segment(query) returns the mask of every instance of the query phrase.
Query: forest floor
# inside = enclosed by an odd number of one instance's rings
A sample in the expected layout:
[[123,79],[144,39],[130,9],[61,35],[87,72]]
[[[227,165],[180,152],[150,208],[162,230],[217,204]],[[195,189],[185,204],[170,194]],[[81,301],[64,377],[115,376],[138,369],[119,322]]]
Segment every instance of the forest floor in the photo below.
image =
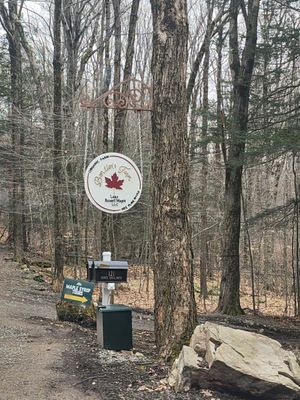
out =
[[[166,379],[170,365],[157,361],[153,330],[153,315],[140,309],[133,312],[133,331],[134,349],[130,352],[123,351],[117,352],[100,349],[97,344],[95,327],[85,327],[72,323],[57,321],[56,316],[56,304],[60,296],[52,292],[49,284],[44,279],[43,269],[36,266],[29,267],[15,263],[7,247],[1,246],[0,251],[0,291],[1,295],[0,308],[0,400],[63,400],[102,399],[115,400],[124,399],[209,400],[240,400],[236,396],[205,390],[193,390],[188,393],[176,394],[166,385]],[[280,341],[284,347],[293,350],[300,359],[300,321],[296,319],[247,316],[236,318],[213,314],[199,316],[200,322],[210,319],[224,324],[236,326],[266,334]]]

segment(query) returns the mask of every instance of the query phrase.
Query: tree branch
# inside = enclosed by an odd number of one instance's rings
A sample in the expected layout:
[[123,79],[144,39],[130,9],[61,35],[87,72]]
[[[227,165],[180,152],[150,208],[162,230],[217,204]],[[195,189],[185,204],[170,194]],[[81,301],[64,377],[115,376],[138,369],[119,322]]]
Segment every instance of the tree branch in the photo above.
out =
[[228,20],[228,15],[226,15],[224,20],[222,20],[223,15],[229,13],[221,10],[214,20],[207,27],[206,33],[201,46],[193,63],[192,67],[187,86],[187,106],[189,107],[191,99],[192,92],[194,88],[197,75],[204,55],[207,47],[211,38],[215,36],[221,26],[223,26]]

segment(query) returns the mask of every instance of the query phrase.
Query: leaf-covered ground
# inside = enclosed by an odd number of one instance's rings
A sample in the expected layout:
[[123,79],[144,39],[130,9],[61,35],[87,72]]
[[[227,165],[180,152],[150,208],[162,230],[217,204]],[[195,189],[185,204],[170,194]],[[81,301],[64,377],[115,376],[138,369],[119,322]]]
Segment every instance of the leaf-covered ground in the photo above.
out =
[[[133,314],[134,340],[134,351],[115,352],[99,348],[95,327],[86,327],[56,320],[55,306],[60,296],[53,293],[47,281],[47,265],[40,266],[20,265],[13,262],[7,248],[1,247],[0,252],[0,271],[1,275],[0,286],[1,297],[0,308],[0,340],[1,400],[49,400],[106,399],[117,400],[145,399],[152,400],[163,399],[194,400],[239,400],[238,396],[206,390],[194,389],[188,393],[176,394],[168,387],[166,379],[170,365],[157,361],[153,330],[153,316],[150,310],[144,312],[137,298],[135,305],[136,310]],[[224,324],[237,326],[267,334],[281,341],[285,347],[293,350],[300,357],[299,347],[300,339],[299,321],[287,318],[283,319],[251,316],[236,318],[213,315],[200,315],[199,323],[210,318]],[[124,295],[128,295],[129,290],[119,290],[118,300],[126,304]]]

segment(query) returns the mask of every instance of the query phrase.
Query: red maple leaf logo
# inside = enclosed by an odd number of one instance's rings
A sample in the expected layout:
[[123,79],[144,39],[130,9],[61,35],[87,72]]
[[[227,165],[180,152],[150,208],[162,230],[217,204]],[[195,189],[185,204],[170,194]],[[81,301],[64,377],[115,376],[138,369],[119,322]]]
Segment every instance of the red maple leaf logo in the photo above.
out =
[[117,174],[115,173],[109,178],[105,177],[106,185],[106,187],[114,189],[122,190],[122,187],[124,180],[119,180],[119,178]]

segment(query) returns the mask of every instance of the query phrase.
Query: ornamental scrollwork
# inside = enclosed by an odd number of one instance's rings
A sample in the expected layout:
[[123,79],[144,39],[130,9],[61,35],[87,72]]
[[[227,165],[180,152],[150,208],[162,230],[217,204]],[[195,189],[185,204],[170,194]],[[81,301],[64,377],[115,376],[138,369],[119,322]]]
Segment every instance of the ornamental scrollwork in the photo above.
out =
[[125,110],[148,111],[152,111],[153,106],[152,87],[147,85],[141,81],[134,78],[130,78],[125,80],[110,90],[104,93],[99,97],[93,100],[81,99],[81,107],[88,108],[101,108]]

